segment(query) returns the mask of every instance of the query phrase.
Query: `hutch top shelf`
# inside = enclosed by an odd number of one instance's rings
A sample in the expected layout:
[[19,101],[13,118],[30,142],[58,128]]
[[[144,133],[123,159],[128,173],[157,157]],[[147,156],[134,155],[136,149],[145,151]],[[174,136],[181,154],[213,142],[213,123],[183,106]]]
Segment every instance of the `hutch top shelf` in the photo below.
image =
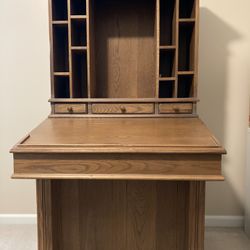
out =
[[50,0],[51,54],[51,62],[52,96],[50,100],[52,107],[52,116],[144,116],[195,116],[196,112],[197,92],[197,52],[198,30],[198,0]]

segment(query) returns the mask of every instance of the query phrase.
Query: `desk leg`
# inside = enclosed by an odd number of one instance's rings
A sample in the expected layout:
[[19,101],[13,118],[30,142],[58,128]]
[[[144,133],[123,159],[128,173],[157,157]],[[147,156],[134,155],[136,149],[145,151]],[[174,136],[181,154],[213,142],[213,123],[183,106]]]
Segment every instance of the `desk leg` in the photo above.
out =
[[53,250],[52,231],[52,196],[51,181],[49,180],[37,180],[36,182],[37,194],[37,219],[38,229],[37,227],[38,235],[38,250]]
[[159,181],[115,181],[109,180],[103,181],[91,180],[37,180],[38,232],[38,250],[93,250],[97,249],[106,250],[204,250],[204,228],[205,206],[205,182]]
[[193,250],[202,250],[204,249],[205,217],[205,181],[202,182],[200,181],[198,182],[190,182],[188,208],[188,249]]

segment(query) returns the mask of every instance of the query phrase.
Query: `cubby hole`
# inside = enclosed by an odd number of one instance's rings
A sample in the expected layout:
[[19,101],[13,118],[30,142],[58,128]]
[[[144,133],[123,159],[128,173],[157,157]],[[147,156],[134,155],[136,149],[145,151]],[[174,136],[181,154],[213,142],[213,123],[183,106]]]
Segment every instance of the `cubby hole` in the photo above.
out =
[[176,18],[175,7],[175,0],[160,0],[160,45],[171,45],[175,44],[175,40],[176,24],[174,18]]
[[180,9],[179,13],[179,17],[182,18],[194,18],[195,16],[195,1],[197,0],[180,0],[180,5],[179,9]]
[[71,32],[72,46],[86,46],[86,21],[83,19],[72,19],[71,22]]
[[161,50],[160,53],[160,77],[173,77],[175,74],[175,50]]
[[173,98],[174,96],[174,91],[175,81],[160,81],[159,84],[159,98]]
[[69,98],[70,96],[69,80],[69,76],[54,76],[54,92],[55,98]]
[[53,28],[53,46],[54,66],[54,72],[68,72],[69,70],[69,62],[68,43],[68,26],[66,25],[54,25]]
[[93,71],[92,81],[91,85],[95,86],[92,90],[92,97],[97,98],[152,98],[155,96],[156,70],[156,46],[157,42],[156,35],[156,0],[95,0],[95,4],[91,0],[90,14],[91,32],[90,40],[94,43],[91,50],[91,67]]
[[71,0],[71,15],[86,15],[86,0]]
[[67,6],[67,0],[52,0],[52,20],[67,20],[68,18],[67,11],[68,13]]
[[181,23],[179,29],[179,61],[178,59],[179,64],[178,67],[179,71],[190,71],[194,70],[194,56],[195,40],[194,23]]
[[73,51],[72,54],[72,74],[73,94],[73,98],[85,98],[88,96],[87,91],[87,58],[86,51]]
[[193,97],[193,75],[180,75],[178,78],[178,95],[177,93],[178,98],[186,98]]

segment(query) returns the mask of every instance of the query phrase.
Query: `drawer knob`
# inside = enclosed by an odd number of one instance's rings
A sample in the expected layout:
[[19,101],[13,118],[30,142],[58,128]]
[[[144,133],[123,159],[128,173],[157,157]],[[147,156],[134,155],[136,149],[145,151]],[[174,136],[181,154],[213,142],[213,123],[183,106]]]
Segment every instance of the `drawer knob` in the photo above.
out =
[[174,107],[174,111],[177,112],[181,111],[180,110],[179,107]]
[[121,106],[121,111],[122,113],[126,113],[126,108],[123,106]]
[[69,113],[73,113],[73,107],[68,107],[67,109]]

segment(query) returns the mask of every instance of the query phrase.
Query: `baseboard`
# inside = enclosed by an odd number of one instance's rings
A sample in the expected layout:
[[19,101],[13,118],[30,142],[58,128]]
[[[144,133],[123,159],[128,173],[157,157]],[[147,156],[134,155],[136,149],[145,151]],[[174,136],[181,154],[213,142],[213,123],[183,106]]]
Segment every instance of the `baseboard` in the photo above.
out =
[[[244,223],[244,217],[242,216],[206,216],[205,222],[206,226],[207,227],[243,227]],[[37,220],[36,218],[36,214],[0,214],[0,224],[36,224]]]
[[25,224],[35,224],[37,223],[36,214],[0,214],[0,224],[12,225]]
[[244,225],[244,217],[242,216],[206,216],[205,221],[206,228],[207,227],[243,227]]

